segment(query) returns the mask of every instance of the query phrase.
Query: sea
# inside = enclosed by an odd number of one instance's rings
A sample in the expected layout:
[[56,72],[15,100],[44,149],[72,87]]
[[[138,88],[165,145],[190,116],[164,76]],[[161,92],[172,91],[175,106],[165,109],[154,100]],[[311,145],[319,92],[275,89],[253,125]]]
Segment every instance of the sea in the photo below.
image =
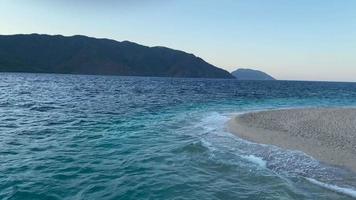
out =
[[325,200],[356,199],[356,175],[347,169],[322,163],[300,151],[283,149],[276,146],[255,143],[244,140],[226,130],[226,123],[234,116],[242,113],[273,109],[315,107],[356,107],[356,83],[281,81],[245,81],[214,79],[198,79],[108,76],[14,73],[0,73],[0,199],[5,200],[165,200],[186,200],[197,199],[201,200],[268,199],[272,200],[307,199]]

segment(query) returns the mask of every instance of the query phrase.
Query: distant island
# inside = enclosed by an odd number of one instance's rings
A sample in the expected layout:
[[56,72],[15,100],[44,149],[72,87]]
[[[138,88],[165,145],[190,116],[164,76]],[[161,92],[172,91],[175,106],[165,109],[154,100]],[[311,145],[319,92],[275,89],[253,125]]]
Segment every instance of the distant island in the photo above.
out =
[[234,78],[230,73],[206,62],[200,58],[182,51],[170,49],[165,47],[149,47],[126,41],[120,42],[108,39],[100,39],[77,35],[68,37],[59,35],[22,34],[20,35],[0,35],[0,72],[21,72],[44,73],[82,74],[105,75],[142,76],[173,77],[210,78]]
[[241,68],[232,72],[231,74],[239,80],[276,80],[276,79],[264,72],[257,70]]

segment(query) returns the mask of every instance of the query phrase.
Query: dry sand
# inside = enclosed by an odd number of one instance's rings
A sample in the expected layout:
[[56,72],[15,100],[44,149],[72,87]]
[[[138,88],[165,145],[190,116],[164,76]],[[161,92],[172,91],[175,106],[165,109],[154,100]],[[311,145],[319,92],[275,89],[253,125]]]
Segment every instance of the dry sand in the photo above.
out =
[[275,145],[283,148],[302,151],[321,161],[334,165],[345,167],[356,172],[356,109],[350,108],[317,108],[313,109],[299,109],[277,110],[243,114],[236,117],[229,122],[229,131],[243,138],[254,142]]

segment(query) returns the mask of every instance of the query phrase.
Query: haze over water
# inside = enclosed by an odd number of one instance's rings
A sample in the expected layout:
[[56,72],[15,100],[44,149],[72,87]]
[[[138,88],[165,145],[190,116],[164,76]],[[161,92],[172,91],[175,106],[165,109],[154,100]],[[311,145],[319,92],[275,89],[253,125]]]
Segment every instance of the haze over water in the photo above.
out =
[[[225,124],[235,113],[275,108],[283,108],[313,106],[356,106],[356,83],[304,82],[263,82],[227,80],[157,78],[71,75],[30,74],[2,73],[0,85],[0,147],[0,199],[177,199],[352,199],[356,186],[356,175],[344,169],[323,164],[301,152],[284,150],[276,147],[247,142],[225,131]],[[345,196],[345,187],[348,192]]]

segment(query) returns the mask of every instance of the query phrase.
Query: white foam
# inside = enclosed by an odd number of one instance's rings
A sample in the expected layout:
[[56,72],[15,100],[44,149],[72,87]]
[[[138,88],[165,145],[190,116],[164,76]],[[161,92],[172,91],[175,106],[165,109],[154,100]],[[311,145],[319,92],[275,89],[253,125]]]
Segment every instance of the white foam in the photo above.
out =
[[213,131],[218,129],[222,129],[224,126],[224,125],[229,119],[228,117],[221,114],[217,112],[210,112],[212,113],[208,113],[208,115],[204,116],[201,120],[201,121],[197,126],[201,127],[207,130],[208,131]]
[[266,168],[267,162],[262,159],[262,158],[252,155],[247,155],[249,156],[242,156],[242,158],[243,158],[258,165],[263,168]]
[[341,187],[334,185],[329,184],[321,182],[311,178],[306,178],[308,181],[312,183],[322,187],[333,191],[339,193],[343,194],[356,198],[356,190],[351,188],[347,188]]
[[228,121],[229,119],[228,117],[221,114],[217,112],[213,112],[209,113],[206,117],[203,117],[202,122],[206,124],[212,124],[210,123],[214,124],[219,123],[220,125],[220,123]]

